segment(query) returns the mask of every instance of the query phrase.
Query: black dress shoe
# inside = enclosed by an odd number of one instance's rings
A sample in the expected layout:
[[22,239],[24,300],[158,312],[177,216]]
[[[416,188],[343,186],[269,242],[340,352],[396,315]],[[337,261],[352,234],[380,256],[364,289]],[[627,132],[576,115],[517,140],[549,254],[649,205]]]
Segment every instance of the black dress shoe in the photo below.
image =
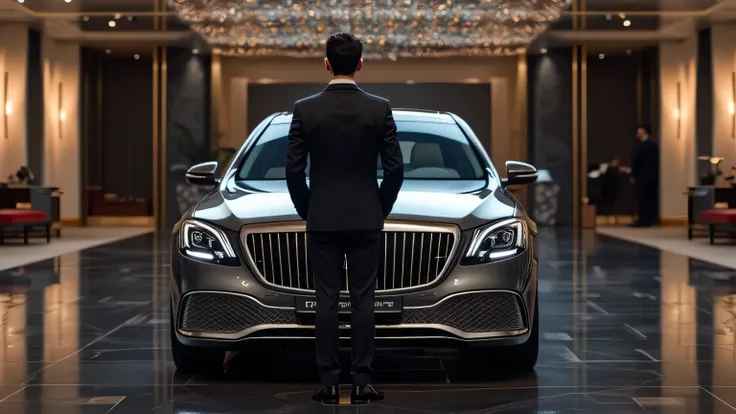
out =
[[340,394],[339,385],[333,385],[331,386],[322,386],[317,392],[313,394],[312,398],[314,401],[321,402],[328,405],[339,405]]
[[375,387],[369,384],[365,386],[353,386],[351,393],[351,405],[358,405],[367,404],[372,401],[376,401],[383,400],[385,397],[383,393],[378,391]]

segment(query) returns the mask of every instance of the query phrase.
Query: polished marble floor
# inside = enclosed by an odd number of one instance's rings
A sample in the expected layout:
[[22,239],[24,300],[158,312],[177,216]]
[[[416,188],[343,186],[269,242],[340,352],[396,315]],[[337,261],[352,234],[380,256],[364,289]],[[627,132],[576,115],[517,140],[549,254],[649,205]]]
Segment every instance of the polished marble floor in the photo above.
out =
[[0,272],[0,356],[0,413],[92,413],[303,413],[340,412],[391,413],[638,413],[736,413],[736,350],[734,346],[736,323],[736,271],[593,233],[574,235],[571,231],[544,229],[540,237],[540,265],[541,353],[535,375],[500,372],[492,366],[481,366],[451,352],[433,349],[383,351],[376,357],[376,379],[388,396],[384,402],[366,407],[322,407],[308,399],[316,384],[311,349],[284,348],[267,354],[251,349],[230,357],[227,374],[220,378],[176,376],[168,347],[168,255],[154,233]]

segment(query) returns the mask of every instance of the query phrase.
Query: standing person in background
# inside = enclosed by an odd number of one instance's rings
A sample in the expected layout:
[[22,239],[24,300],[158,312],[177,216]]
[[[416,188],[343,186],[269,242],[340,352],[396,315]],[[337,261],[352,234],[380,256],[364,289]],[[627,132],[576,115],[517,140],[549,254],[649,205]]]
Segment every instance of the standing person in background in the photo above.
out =
[[634,226],[637,227],[650,227],[656,223],[658,213],[659,179],[659,149],[657,144],[651,139],[649,130],[646,126],[640,125],[637,129],[637,138],[639,142],[636,145],[632,159],[631,170],[631,176],[636,188],[636,192],[638,212],[638,219]]

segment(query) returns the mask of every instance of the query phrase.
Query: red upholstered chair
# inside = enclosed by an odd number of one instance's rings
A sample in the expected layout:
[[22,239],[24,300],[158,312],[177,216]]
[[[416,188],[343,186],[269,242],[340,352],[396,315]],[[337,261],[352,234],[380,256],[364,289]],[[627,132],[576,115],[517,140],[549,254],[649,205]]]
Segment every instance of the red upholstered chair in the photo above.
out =
[[47,242],[50,242],[50,219],[44,211],[16,209],[0,209],[0,244],[4,241],[5,233],[19,230],[23,230],[24,244],[28,244],[28,240],[29,232],[35,227],[45,227]]
[[736,227],[736,209],[715,209],[701,212],[699,216],[700,221],[707,224],[709,229],[710,244],[714,244],[715,232],[717,227]]

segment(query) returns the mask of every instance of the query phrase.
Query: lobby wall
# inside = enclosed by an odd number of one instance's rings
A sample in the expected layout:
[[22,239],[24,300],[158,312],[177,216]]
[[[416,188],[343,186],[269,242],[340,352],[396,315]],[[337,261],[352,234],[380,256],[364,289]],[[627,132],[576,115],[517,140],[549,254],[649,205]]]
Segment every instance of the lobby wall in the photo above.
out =
[[683,193],[687,187],[696,183],[696,105],[698,39],[696,35],[682,41],[671,41],[661,42],[659,46],[660,72],[660,90],[661,110],[659,134],[655,137],[660,147],[660,217],[667,219],[687,217],[687,202]]
[[80,47],[78,43],[58,41],[43,35],[41,42],[41,57],[43,72],[44,122],[43,135],[43,184],[58,187],[64,193],[61,197],[61,219],[67,221],[78,221],[81,216],[81,146],[80,119],[81,115],[80,82]]
[[[9,175],[13,175],[21,165],[26,165],[28,158],[27,152],[26,99],[26,87],[28,52],[28,25],[24,23],[2,22],[0,26],[0,100],[7,92],[7,98],[12,107],[12,113],[7,116],[7,127],[4,121],[5,108],[0,108],[0,181],[5,181]],[[4,91],[4,75],[8,73],[8,91]],[[6,127],[8,133],[6,138],[5,133]]]
[[720,166],[724,172],[736,165],[736,140],[734,128],[734,118],[733,109],[736,98],[734,88],[734,74],[736,70],[736,41],[736,23],[724,24],[714,24],[711,29],[711,35],[713,82],[714,87],[713,92],[713,151],[712,155],[725,158]]

